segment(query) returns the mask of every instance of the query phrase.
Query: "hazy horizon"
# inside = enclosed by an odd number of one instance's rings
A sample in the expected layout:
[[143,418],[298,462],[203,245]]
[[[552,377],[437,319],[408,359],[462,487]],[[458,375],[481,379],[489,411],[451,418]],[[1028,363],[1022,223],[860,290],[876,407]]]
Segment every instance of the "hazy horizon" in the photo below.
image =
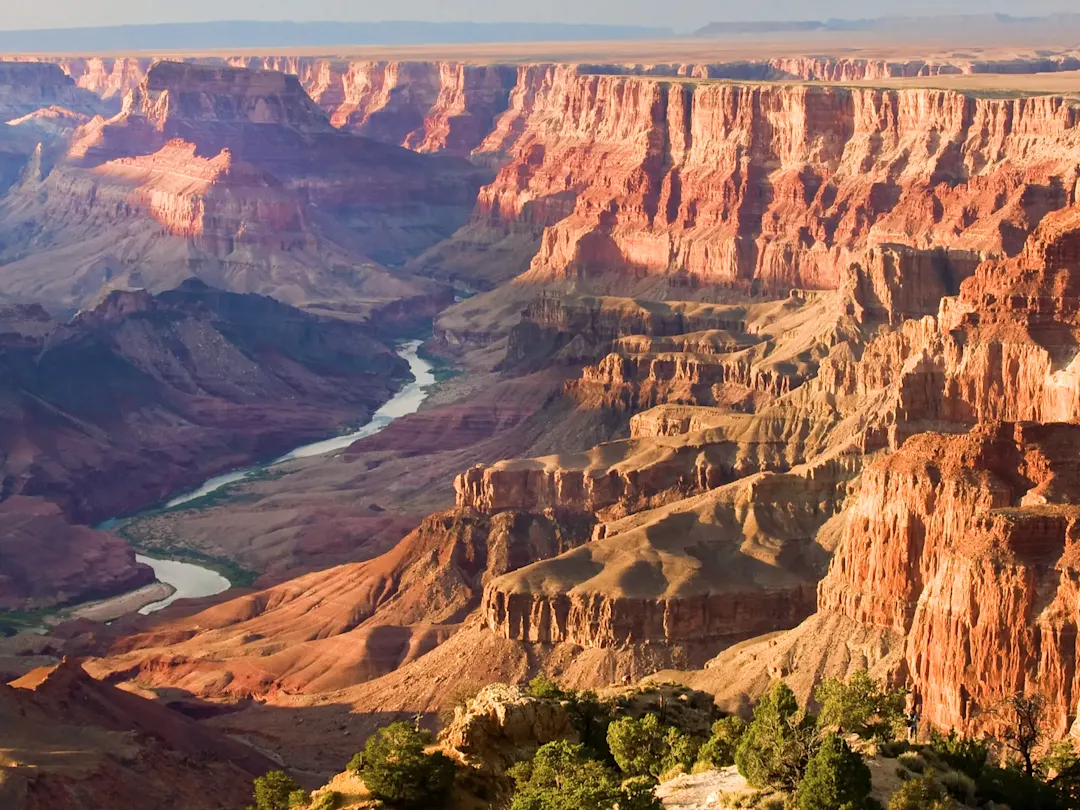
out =
[[1075,0],[1030,0],[1019,8],[1015,2],[966,0],[911,0],[898,7],[895,3],[824,0],[808,8],[804,0],[761,0],[750,7],[744,2],[691,0],[663,3],[647,0],[549,0],[544,4],[510,6],[494,0],[400,0],[389,15],[384,4],[367,0],[309,0],[301,5],[289,0],[189,0],[181,5],[171,5],[167,12],[156,10],[144,0],[101,0],[91,6],[82,0],[54,0],[46,5],[37,0],[4,0],[4,8],[0,13],[0,30],[54,29],[125,25],[233,21],[314,21],[369,22],[390,21],[609,24],[669,27],[683,33],[715,21],[822,20],[830,17],[852,19],[893,15],[972,14],[1007,13],[1016,16],[1033,16],[1076,11]]

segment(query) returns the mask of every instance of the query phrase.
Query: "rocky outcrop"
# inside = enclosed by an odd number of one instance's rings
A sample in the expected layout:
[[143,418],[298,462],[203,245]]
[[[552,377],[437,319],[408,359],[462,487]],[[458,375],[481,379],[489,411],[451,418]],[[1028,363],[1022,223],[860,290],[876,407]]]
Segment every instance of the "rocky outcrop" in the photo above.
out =
[[[440,152],[465,157],[473,151],[490,131],[494,118],[505,109],[515,75],[514,68],[500,65],[475,65],[447,62],[348,62],[336,63],[310,59],[276,60],[260,60],[264,66],[297,74],[315,101],[327,110],[334,125],[374,139],[422,152]],[[244,60],[249,68],[254,60]]]
[[1075,450],[1080,434],[1073,425],[1003,425],[955,437],[926,434],[909,439],[898,453],[869,468],[850,516],[845,536],[819,594],[819,611],[904,637],[903,670],[923,706],[924,718],[939,726],[974,729],[994,725],[993,710],[1005,696],[1020,692],[1039,692],[1048,698],[1056,732],[1065,732],[1076,713],[1077,691],[1075,650],[1077,597],[1074,547],[1077,507]]
[[727,701],[766,686],[765,674],[786,678],[809,695],[817,679],[865,666],[908,685],[921,703],[924,718],[938,727],[995,732],[999,703],[1018,692],[1043,694],[1049,701],[1048,719],[1055,733],[1064,734],[1075,721],[1077,701],[1075,542],[1078,497],[1076,390],[1073,371],[1079,305],[1074,280],[1080,260],[1076,211],[1049,214],[1021,252],[1009,261],[985,261],[961,286],[960,295],[943,299],[938,316],[912,321],[873,340],[842,376],[839,363],[814,385],[837,385],[834,395],[884,404],[892,453],[872,464],[863,474],[858,496],[852,500],[829,572],[819,586],[817,615],[779,641],[719,656],[709,669],[731,673],[731,687],[716,684]]
[[820,363],[820,373],[808,388],[827,395],[851,398],[854,404],[885,395],[890,401],[885,425],[894,449],[910,435],[945,425],[961,430],[980,422],[998,420],[1048,422],[1077,419],[1077,385],[1072,344],[1079,325],[1076,316],[1078,301],[1073,279],[1080,264],[1080,250],[1076,249],[1078,216],[1075,208],[1046,216],[1021,252],[1009,260],[984,262],[960,286],[959,295],[942,297],[937,315],[909,320],[848,352],[833,352]]
[[[751,477],[680,502],[601,525],[588,545],[492,581],[485,590],[482,612],[488,628],[508,638],[543,643],[569,642],[588,648],[648,644],[696,646],[697,650],[792,626],[813,611],[815,584],[829,553],[814,542],[820,528],[843,506],[847,483],[857,466],[838,461],[818,467]],[[776,521],[765,516],[778,501],[786,504],[784,517]]]
[[40,62],[10,62],[0,61],[0,123],[17,119],[41,109],[54,106],[69,110],[74,113],[92,115],[101,113],[106,109],[98,97],[92,93],[82,89],[56,65]]
[[15,496],[0,501],[0,610],[33,611],[103,598],[135,589],[153,582],[156,576],[150,567],[136,562],[134,550],[124,541],[112,535],[67,523],[59,507],[40,499]]
[[506,351],[506,366],[520,368],[541,363],[550,364],[553,360],[572,363],[584,360],[598,361],[611,350],[616,340],[630,336],[675,336],[706,330],[748,331],[747,321],[757,314],[754,307],[745,305],[722,305],[684,301],[648,302],[611,296],[595,297],[569,294],[545,293],[530,301],[523,313],[521,322],[511,330]]
[[78,86],[91,92],[106,101],[110,101],[119,106],[126,94],[140,85],[154,60],[149,57],[63,57],[55,60],[61,69],[74,80]]
[[731,452],[730,445],[695,436],[696,441],[674,440],[670,442],[618,442],[596,448],[588,453],[527,460],[506,461],[487,466],[474,467],[457,476],[454,483],[458,507],[491,514],[507,510],[541,511],[556,508],[593,512],[620,504],[632,508],[669,492],[688,493],[709,488],[731,479],[735,471],[725,468],[719,457]]
[[614,402],[623,402],[627,408],[643,409],[662,404],[710,405],[724,404],[732,388],[740,389],[739,401],[744,399],[743,391],[772,398],[783,396],[799,385],[805,377],[797,368],[773,371],[759,365],[769,348],[764,345],[752,349],[723,353],[712,352],[698,353],[683,351],[672,352],[612,353],[594,367],[585,368],[579,388],[596,387],[603,389]]
[[529,759],[546,743],[562,740],[579,743],[580,735],[568,706],[557,699],[541,699],[529,696],[518,687],[495,683],[485,688],[464,705],[455,708],[453,719],[440,737],[443,745],[455,759],[485,776],[502,776],[513,764]]

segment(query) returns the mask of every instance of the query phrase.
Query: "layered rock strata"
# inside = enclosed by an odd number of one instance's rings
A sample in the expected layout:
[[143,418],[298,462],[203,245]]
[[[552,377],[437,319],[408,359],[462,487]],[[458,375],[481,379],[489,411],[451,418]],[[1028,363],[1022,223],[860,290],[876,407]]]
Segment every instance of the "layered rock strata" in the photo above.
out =
[[993,712],[1005,695],[1036,692],[1047,697],[1055,733],[1065,733],[1074,718],[1078,699],[1074,643],[1077,613],[1074,538],[1078,516],[1075,450],[1080,434],[1072,425],[1006,424],[957,438],[924,434],[910,439],[897,454],[869,469],[830,573],[820,586],[819,612],[842,615],[859,625],[904,635],[903,666],[928,720],[941,727],[984,728],[995,724]]
[[388,273],[376,260],[400,261],[450,233],[466,219],[481,178],[468,163],[425,156],[337,131],[295,78],[284,74],[159,62],[126,98],[123,111],[111,119],[96,118],[77,132],[67,157],[27,180],[0,204],[0,232],[7,234],[0,284],[9,294],[75,308],[92,302],[103,287],[134,286],[160,291],[192,275],[234,291],[266,293],[313,308],[338,307],[357,317],[380,315],[385,322],[428,318],[450,298],[446,289],[406,273]]
[[[836,384],[835,393],[865,402],[877,396],[888,419],[890,455],[870,465],[846,515],[842,538],[819,592],[816,616],[764,650],[758,645],[720,655],[703,677],[710,680],[723,670],[727,686],[716,687],[728,700],[765,686],[764,672],[789,679],[808,694],[818,678],[865,666],[908,685],[919,699],[925,719],[940,728],[957,727],[974,733],[999,730],[1001,701],[1017,693],[1040,694],[1048,698],[1048,720],[1055,733],[1064,734],[1075,720],[1078,697],[1076,677],[1075,533],[1079,477],[1076,463],[1078,389],[1073,371],[1080,305],[1074,281],[1080,262],[1077,215],[1075,210],[1048,215],[1023,250],[1009,261],[986,261],[962,285],[959,297],[943,299],[938,316],[910,322],[872,341],[844,375],[830,373],[813,386]],[[848,639],[859,639],[846,655],[821,652],[845,647]]]
[[420,658],[455,633],[465,617],[478,606],[484,585],[498,575],[560,553],[588,541],[593,521],[585,516],[553,511],[536,515],[508,512],[493,516],[451,512],[431,516],[390,552],[370,561],[318,572],[205,611],[198,616],[199,633],[192,633],[182,621],[127,640],[116,651],[133,650],[129,655],[116,655],[103,665],[110,671],[146,678],[201,694],[266,695],[284,690],[310,692],[338,689],[376,678]]
[[[509,156],[497,180],[481,193],[477,214],[492,223],[528,221],[546,227],[529,279],[588,279],[607,274],[685,274],[699,282],[778,290],[794,287],[834,289],[858,267],[870,282],[889,276],[880,252],[901,250],[905,263],[923,263],[947,285],[966,277],[981,258],[1015,255],[1044,214],[1074,204],[1076,192],[1077,112],[1061,98],[985,99],[945,91],[858,89],[822,86],[705,84],[612,76],[582,76],[567,68],[551,68],[535,81],[535,93],[510,108],[482,149]],[[912,303],[923,310],[934,301],[930,298]]]
[[[478,65],[452,61],[378,61],[271,55],[199,58],[202,63],[284,72],[296,76],[310,96],[328,112],[335,126],[351,128],[371,138],[423,151],[447,151],[464,156],[476,148],[495,127],[495,121],[512,101],[528,95],[537,75],[553,66],[546,64],[522,66],[503,64]],[[914,60],[798,56],[731,62],[632,64],[575,64],[568,67],[578,74],[631,75],[678,78],[767,81],[790,80],[845,83],[954,74],[1009,74],[1048,73],[1080,69],[1080,60],[1073,54],[1064,53],[1035,58]],[[56,65],[80,87],[114,104],[139,85],[156,59],[151,57],[45,57],[42,61]]]
[[[829,554],[814,541],[819,530],[842,506],[853,465],[838,460],[829,465],[785,474],[762,474],[668,506],[604,524],[591,543],[548,562],[540,562],[488,584],[482,609],[488,628],[508,638],[545,643],[569,642],[584,647],[615,647],[645,643],[707,645],[728,643],[794,625],[813,611],[815,585]],[[782,499],[786,506],[781,515],[774,512]]]

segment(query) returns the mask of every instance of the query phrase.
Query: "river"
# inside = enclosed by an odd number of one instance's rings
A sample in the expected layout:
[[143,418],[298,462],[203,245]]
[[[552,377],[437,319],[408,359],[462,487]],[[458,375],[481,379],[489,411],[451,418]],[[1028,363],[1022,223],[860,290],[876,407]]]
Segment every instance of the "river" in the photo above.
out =
[[[167,502],[166,508],[175,508],[248,478],[264,470],[289,461],[325,455],[346,448],[359,439],[376,434],[398,418],[416,412],[424,402],[436,381],[432,366],[418,354],[421,341],[417,340],[398,345],[397,354],[407,361],[414,379],[378,410],[367,424],[353,432],[299,447],[271,462],[240,469],[212,478],[197,488],[177,496]],[[160,610],[183,598],[202,598],[219,594],[231,588],[229,580],[217,572],[195,564],[138,555],[137,560],[153,567],[158,580],[174,588],[175,592],[166,599],[143,607],[139,612],[146,615]],[[120,521],[113,520],[105,523],[99,528],[108,528]]]

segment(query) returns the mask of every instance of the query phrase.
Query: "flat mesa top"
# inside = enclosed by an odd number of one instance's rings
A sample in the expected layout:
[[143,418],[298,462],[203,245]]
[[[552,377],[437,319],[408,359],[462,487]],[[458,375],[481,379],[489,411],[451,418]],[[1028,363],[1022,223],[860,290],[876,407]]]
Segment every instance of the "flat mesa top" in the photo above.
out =
[[1071,32],[1042,35],[1035,32],[1018,32],[1009,40],[999,35],[975,33],[965,37],[927,35],[916,40],[906,36],[889,37],[879,32],[815,32],[796,34],[755,34],[721,37],[682,36],[669,38],[586,41],[397,45],[357,45],[171,50],[111,50],[107,52],[25,52],[26,56],[173,56],[177,57],[224,56],[268,56],[417,61],[450,60],[479,64],[502,63],[524,64],[542,62],[606,63],[701,63],[767,60],[776,58],[857,59],[896,61],[923,60],[932,62],[1031,59],[1080,54]]

